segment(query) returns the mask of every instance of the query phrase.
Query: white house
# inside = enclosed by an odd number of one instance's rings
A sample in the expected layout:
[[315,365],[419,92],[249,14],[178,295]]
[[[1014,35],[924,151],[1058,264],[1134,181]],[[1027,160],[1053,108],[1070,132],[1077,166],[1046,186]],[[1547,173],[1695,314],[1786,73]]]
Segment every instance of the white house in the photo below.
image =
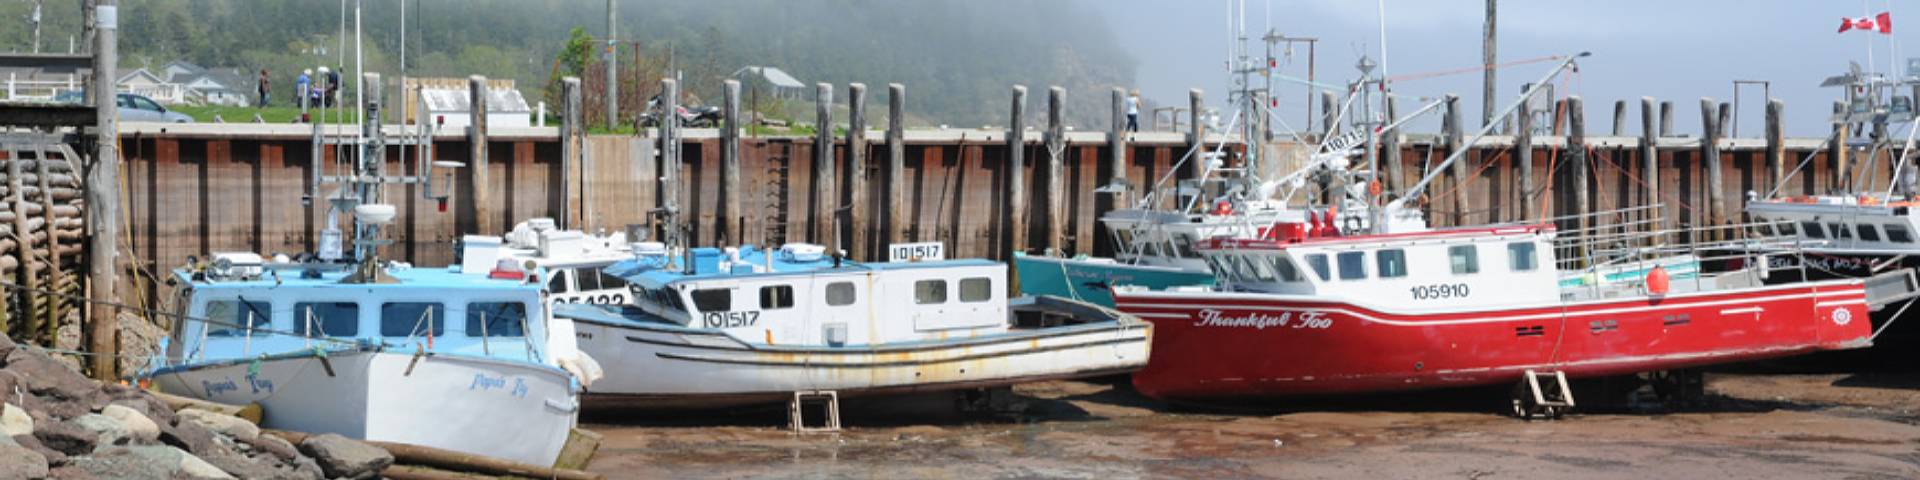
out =
[[115,81],[120,91],[144,96],[163,104],[179,104],[185,102],[185,90],[181,85],[169,82],[144,68],[139,68],[125,74]]
[[[471,104],[467,88],[451,88],[435,85],[422,85],[419,90],[427,121],[435,122],[436,129],[442,131],[456,131],[466,129],[471,123]],[[489,128],[506,127],[530,127],[533,111],[522,94],[516,88],[492,86],[488,89],[487,120]]]

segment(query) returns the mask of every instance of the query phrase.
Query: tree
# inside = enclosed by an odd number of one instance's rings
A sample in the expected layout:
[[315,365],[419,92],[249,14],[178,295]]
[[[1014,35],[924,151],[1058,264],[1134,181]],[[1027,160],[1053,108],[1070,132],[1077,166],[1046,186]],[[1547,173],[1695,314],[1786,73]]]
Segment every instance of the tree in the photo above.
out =
[[583,77],[592,60],[593,40],[586,32],[583,27],[575,26],[571,30],[567,41],[556,57],[555,62],[556,67],[548,80],[545,92],[546,101],[553,106],[562,104],[560,85],[560,79],[566,76]]

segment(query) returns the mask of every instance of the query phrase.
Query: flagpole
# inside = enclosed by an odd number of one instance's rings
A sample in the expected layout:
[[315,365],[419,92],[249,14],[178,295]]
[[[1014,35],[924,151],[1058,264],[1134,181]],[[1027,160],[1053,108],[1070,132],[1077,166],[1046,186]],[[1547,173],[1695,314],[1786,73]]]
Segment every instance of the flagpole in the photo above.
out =
[[[1889,38],[1889,53],[1890,57],[1888,74],[1894,78],[1899,78],[1900,75],[1898,67],[1900,59],[1898,52],[1898,44],[1894,34],[1889,25],[1887,34]],[[1884,0],[1885,4],[1885,11],[1887,12],[1890,24],[1892,8],[1891,0]]]
[[[1872,38],[1869,31],[1866,42],[1868,60],[1867,65],[1870,73],[1870,69],[1874,67],[1876,62],[1873,53]],[[1863,14],[1866,18],[1872,18],[1873,14],[1870,10],[1870,0],[1862,0]],[[1879,27],[1876,24],[1876,29]]]

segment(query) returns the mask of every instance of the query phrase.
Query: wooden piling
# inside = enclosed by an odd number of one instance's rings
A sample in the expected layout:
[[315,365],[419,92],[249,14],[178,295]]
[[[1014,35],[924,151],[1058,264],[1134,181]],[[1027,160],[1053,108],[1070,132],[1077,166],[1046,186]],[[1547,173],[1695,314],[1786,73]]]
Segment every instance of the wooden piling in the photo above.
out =
[[1118,188],[1110,195],[1110,209],[1126,208],[1127,204],[1128,173],[1127,156],[1128,141],[1125,129],[1126,121],[1124,104],[1127,92],[1117,87],[1111,90],[1111,130],[1109,136],[1109,163],[1111,171],[1109,184]]
[[[1403,162],[1401,153],[1400,128],[1396,126],[1392,129],[1381,132],[1381,160],[1387,165],[1388,177],[1384,191],[1389,192],[1402,192],[1401,188],[1407,186]],[[1386,104],[1386,122],[1390,124],[1397,118],[1398,108],[1398,98],[1388,97]]]
[[1337,100],[1334,92],[1324,90],[1320,92],[1321,111],[1323,118],[1321,123],[1324,127],[1325,137],[1330,137],[1338,134],[1340,130],[1339,126],[1336,122],[1341,118],[1337,108]]
[[1580,234],[1584,236],[1593,234],[1588,229],[1592,219],[1584,214],[1592,212],[1590,195],[1589,158],[1587,150],[1584,117],[1584,104],[1581,96],[1569,96],[1565,101],[1568,128],[1567,147],[1571,181],[1570,188],[1574,189],[1575,205],[1574,214],[1582,215],[1579,219]]
[[813,213],[812,240],[836,251],[844,247],[837,242],[835,222],[838,204],[834,191],[835,178],[832,103],[832,85],[827,83],[816,83],[816,129],[813,148],[815,209]]
[[888,190],[889,204],[886,210],[889,212],[888,243],[899,243],[907,241],[905,234],[912,209],[907,202],[905,172],[904,113],[905,90],[903,84],[891,83],[889,87],[889,115],[886,139],[889,151],[888,158]]
[[[1643,205],[1651,205],[1663,202],[1659,192],[1660,181],[1659,177],[1657,143],[1658,139],[1654,99],[1642,96],[1640,100],[1643,129],[1639,147],[1639,154],[1641,162],[1640,182],[1644,193]],[[1648,216],[1656,221],[1648,228],[1660,230],[1660,220],[1665,218],[1662,209],[1648,212]]]
[[870,255],[868,246],[867,183],[867,137],[865,111],[866,85],[859,83],[850,83],[848,100],[850,108],[846,144],[849,184],[849,200],[848,221],[851,232],[851,257],[863,261],[877,260],[876,255]]
[[473,196],[472,201],[475,214],[474,234],[487,235],[495,235],[503,233],[493,225],[494,217],[491,199],[491,184],[489,180],[488,155],[488,130],[487,119],[488,101],[487,78],[479,75],[469,76],[470,123],[468,128],[469,154],[469,181],[472,187]]
[[1662,101],[1659,105],[1659,125],[1658,134],[1660,138],[1672,137],[1674,125],[1672,103],[1669,101]]
[[1187,135],[1187,140],[1191,154],[1187,159],[1187,178],[1200,179],[1204,174],[1206,166],[1203,155],[1206,151],[1205,140],[1205,126],[1202,120],[1202,113],[1205,107],[1202,90],[1197,88],[1189,90],[1189,131]]
[[[104,302],[118,302],[117,283],[120,217],[119,172],[121,159],[119,149],[118,111],[114,101],[99,99],[115,89],[117,57],[117,28],[92,28],[94,89],[96,93],[94,160],[86,175],[87,227],[91,230],[89,238],[89,297]],[[118,381],[118,326],[117,309],[106,303],[93,303],[86,330],[88,349],[96,354],[89,359],[94,379]],[[88,20],[94,20],[92,13],[100,8],[116,8],[117,0],[97,0],[89,11]],[[26,249],[25,241],[15,248]]]
[[[1467,214],[1470,210],[1469,191],[1463,186],[1468,180],[1468,161],[1463,156],[1462,160],[1453,162],[1449,168],[1453,184],[1453,225],[1458,226],[1467,224]],[[1463,149],[1464,135],[1463,113],[1460,108],[1460,97],[1456,94],[1447,94],[1445,101],[1445,112],[1444,129],[1446,148],[1450,155]]]
[[1627,102],[1624,100],[1617,100],[1614,104],[1613,121],[1611,135],[1616,137],[1625,136],[1624,124],[1626,120],[1627,110]]
[[[1701,161],[1707,166],[1708,193],[1707,224],[1713,226],[1724,225],[1725,217],[1723,209],[1724,189],[1719,143],[1721,137],[1720,118],[1718,105],[1712,98],[1703,97],[1700,102],[1703,128],[1701,137],[1702,151]],[[1708,238],[1717,239],[1721,237],[1722,232],[1715,230]]]
[[1518,202],[1521,210],[1512,218],[1530,222],[1536,214],[1534,207],[1535,198],[1534,193],[1532,152],[1533,148],[1532,137],[1534,109],[1532,105],[1533,101],[1529,99],[1522,102],[1515,114],[1516,119],[1514,155],[1518,181]]
[[740,148],[741,113],[740,109],[741,83],[734,79],[726,79],[723,84],[723,111],[724,117],[721,132],[721,146],[723,179],[722,194],[724,198],[719,237],[723,245],[744,244],[745,217],[742,208],[742,199],[746,192],[742,190]]
[[1006,168],[1007,187],[1009,194],[1009,212],[1007,224],[1011,234],[1009,240],[1012,252],[1025,252],[1027,248],[1028,205],[1027,185],[1025,174],[1025,124],[1024,109],[1027,98],[1027,87],[1015,84],[1012,88],[1012,99],[1010,109],[1010,117],[1006,140],[1008,153]]
[[1784,145],[1785,139],[1782,126],[1782,117],[1785,104],[1779,99],[1773,98],[1767,100],[1765,113],[1766,159],[1769,177],[1766,187],[1770,190],[1785,178],[1786,162],[1784,152]]
[[1064,87],[1055,86],[1048,88],[1047,127],[1044,141],[1048,154],[1048,207],[1047,244],[1048,252],[1055,255],[1064,255],[1066,216],[1066,204],[1064,183],[1065,159],[1061,158],[1065,153],[1065,136],[1063,116],[1063,104],[1066,93]]
[[1833,168],[1828,192],[1852,192],[1852,181],[1851,168],[1847,143],[1851,135],[1851,125],[1840,117],[1847,112],[1847,104],[1843,101],[1836,100],[1833,104],[1833,112],[1836,119],[1834,126],[1833,140],[1829,144],[1829,155]]
[[558,216],[559,228],[583,228],[581,223],[575,215],[575,205],[580,192],[575,187],[575,175],[578,170],[577,159],[582,155],[584,126],[581,122],[582,93],[580,80],[576,77],[564,77],[562,81],[562,91],[564,119],[560,125],[559,131],[561,151],[561,182],[562,214]]
[[[11,230],[18,239],[15,249],[19,257],[19,267],[15,270],[17,277],[13,281],[26,288],[21,294],[24,316],[24,331],[29,333],[28,342],[35,343],[42,334],[43,322],[47,321],[39,307],[46,296],[40,293],[39,267],[53,262],[38,260],[29,223],[31,216],[25,196],[23,160],[15,158],[7,160],[8,202],[12,220]],[[43,228],[47,229],[50,237],[52,225],[47,223]],[[89,192],[98,188],[89,184]],[[46,207],[52,207],[50,201]]]

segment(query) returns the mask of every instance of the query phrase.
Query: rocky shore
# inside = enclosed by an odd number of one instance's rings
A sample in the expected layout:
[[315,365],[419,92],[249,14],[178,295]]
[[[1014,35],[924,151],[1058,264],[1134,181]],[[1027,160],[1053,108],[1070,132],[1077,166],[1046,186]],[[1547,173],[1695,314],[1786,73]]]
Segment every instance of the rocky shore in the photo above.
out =
[[0,335],[0,393],[5,397],[0,412],[0,480],[49,478],[56,479],[270,479],[375,478],[395,460],[385,449],[331,434],[307,436],[297,445],[268,433],[243,418],[191,407],[177,411],[155,396],[131,386],[92,381],[44,353]]

